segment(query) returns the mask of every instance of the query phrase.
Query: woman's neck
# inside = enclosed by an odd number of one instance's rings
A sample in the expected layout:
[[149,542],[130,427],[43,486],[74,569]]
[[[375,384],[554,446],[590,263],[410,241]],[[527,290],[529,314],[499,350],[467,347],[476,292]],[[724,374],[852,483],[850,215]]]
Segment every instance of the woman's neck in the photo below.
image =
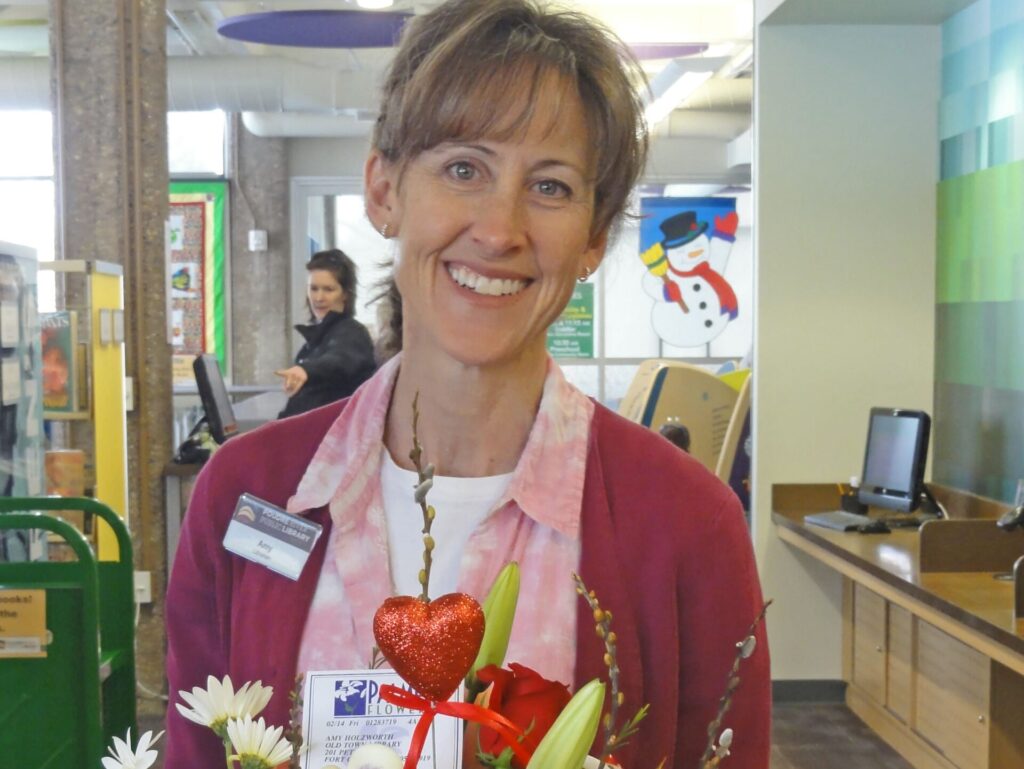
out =
[[438,474],[459,477],[479,477],[511,472],[515,467],[525,445],[539,406],[546,374],[547,356],[542,354],[500,366],[474,367],[461,364],[445,357],[430,356],[430,361],[407,351],[403,355],[389,410],[384,439],[391,456],[399,466],[414,469],[408,455],[412,445],[413,398],[418,395],[418,438],[423,448],[424,462],[433,462]]

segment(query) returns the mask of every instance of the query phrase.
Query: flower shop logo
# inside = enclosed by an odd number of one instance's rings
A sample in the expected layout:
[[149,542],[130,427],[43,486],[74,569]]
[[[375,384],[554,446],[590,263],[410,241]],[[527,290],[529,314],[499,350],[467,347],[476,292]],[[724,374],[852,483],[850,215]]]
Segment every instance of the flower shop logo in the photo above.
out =
[[367,701],[368,681],[364,679],[342,679],[335,682],[334,717],[350,717],[365,716],[367,711]]
[[[343,678],[335,680],[334,695],[334,714],[335,718],[394,716],[407,715],[410,711],[382,699],[381,694],[381,682],[372,678]],[[396,682],[397,687],[410,691],[409,685],[402,682]]]

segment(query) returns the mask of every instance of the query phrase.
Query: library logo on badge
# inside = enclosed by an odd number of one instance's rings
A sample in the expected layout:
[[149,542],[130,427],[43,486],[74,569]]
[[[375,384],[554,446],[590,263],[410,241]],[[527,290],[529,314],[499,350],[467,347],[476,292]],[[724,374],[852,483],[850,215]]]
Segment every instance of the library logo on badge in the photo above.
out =
[[366,716],[366,701],[367,681],[363,679],[351,679],[347,678],[335,681],[335,690],[334,713],[335,717],[347,717]]

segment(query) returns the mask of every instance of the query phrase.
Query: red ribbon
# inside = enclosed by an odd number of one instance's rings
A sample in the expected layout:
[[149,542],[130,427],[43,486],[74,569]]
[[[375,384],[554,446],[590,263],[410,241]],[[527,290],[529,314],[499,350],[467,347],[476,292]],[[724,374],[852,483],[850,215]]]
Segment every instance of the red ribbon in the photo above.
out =
[[[535,746],[527,735],[515,724],[497,712],[471,703],[453,702],[434,702],[401,688],[388,684],[383,684],[380,691],[381,698],[390,703],[409,710],[423,711],[414,731],[403,769],[415,769],[433,719],[438,713],[478,723],[496,732],[512,750],[523,766],[528,764]],[[528,749],[524,742],[530,743]]]

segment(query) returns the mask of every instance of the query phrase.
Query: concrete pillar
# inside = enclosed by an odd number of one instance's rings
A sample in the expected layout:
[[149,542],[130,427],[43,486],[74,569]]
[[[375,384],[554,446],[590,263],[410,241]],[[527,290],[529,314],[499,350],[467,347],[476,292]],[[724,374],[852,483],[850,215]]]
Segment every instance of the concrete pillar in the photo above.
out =
[[[259,138],[248,132],[236,114],[231,119],[231,164],[230,269],[231,362],[234,384],[279,384],[272,371],[291,365],[290,345],[291,325],[305,318],[288,318],[290,267],[289,215],[289,180],[285,138]],[[252,253],[248,246],[248,232],[253,228],[268,232],[268,249]]]
[[[165,311],[164,224],[167,215],[168,183],[166,140],[166,0],[50,0],[51,60],[58,229],[57,258],[110,261],[124,266],[126,354],[127,375],[134,380],[134,409],[128,416],[129,522],[135,546],[135,568],[152,572],[154,604],[143,607],[138,630],[138,678],[148,689],[164,690],[164,651],[163,598],[166,579],[162,468],[169,458],[172,417],[170,351],[167,339]],[[140,713],[158,713],[163,707],[156,699],[141,699]]]

